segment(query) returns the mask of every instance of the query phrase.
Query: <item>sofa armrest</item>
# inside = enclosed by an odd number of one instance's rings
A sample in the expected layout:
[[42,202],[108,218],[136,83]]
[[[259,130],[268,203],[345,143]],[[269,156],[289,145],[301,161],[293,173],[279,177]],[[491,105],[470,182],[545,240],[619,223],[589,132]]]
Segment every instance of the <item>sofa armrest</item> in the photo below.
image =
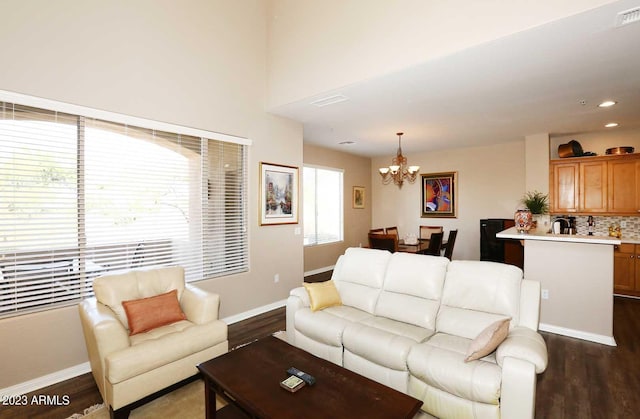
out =
[[300,304],[301,302],[301,307],[310,307],[310,302],[308,293],[304,287],[299,287],[292,289],[290,292],[290,298],[293,297],[299,299]]
[[112,310],[106,306],[97,302],[96,298],[90,298],[81,302],[78,307],[86,345],[93,374],[100,388],[101,393],[104,398],[104,374],[105,368],[104,361],[107,355],[122,349],[128,348],[130,344],[128,332]]
[[218,294],[205,291],[189,284],[186,284],[180,303],[181,307],[185,314],[188,320],[196,324],[204,324],[213,321],[218,320],[220,299]]
[[548,355],[545,341],[540,334],[533,330],[526,327],[515,327],[509,333],[506,339],[498,347],[496,353],[496,359],[498,364],[502,367],[506,358],[513,358],[525,361],[535,365],[535,373],[541,373],[546,369],[548,361]]
[[536,377],[535,367],[532,363],[511,357],[503,358],[502,373],[502,379],[500,403],[500,417],[505,418],[535,419]]
[[299,287],[291,290],[287,300],[286,311],[286,322],[287,340],[291,345],[295,345],[295,327],[294,323],[295,319],[295,313],[299,310],[306,307],[310,307],[310,303],[307,291],[304,287]]
[[539,322],[541,286],[540,282],[531,280],[524,279],[521,283],[520,315],[519,323],[518,326],[523,326],[534,330],[538,330]]

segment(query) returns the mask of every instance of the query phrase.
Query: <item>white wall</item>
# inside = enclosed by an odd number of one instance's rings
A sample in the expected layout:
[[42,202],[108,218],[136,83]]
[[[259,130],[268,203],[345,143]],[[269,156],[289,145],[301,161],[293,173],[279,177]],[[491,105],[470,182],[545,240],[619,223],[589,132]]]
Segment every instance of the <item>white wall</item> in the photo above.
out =
[[400,237],[410,233],[418,234],[419,225],[443,225],[445,232],[445,239],[450,229],[459,229],[453,256],[456,259],[480,260],[480,231],[479,220],[485,218],[512,218],[519,200],[525,192],[525,145],[524,140],[510,143],[483,147],[447,150],[407,156],[410,165],[420,165],[421,174],[458,171],[457,191],[457,218],[421,218],[421,188],[420,179],[413,184],[406,184],[400,189],[393,184],[382,185],[377,168],[391,164],[391,155],[387,158],[376,158],[372,160],[372,179],[373,201],[372,228],[398,225]]
[[635,153],[640,153],[640,129],[630,129],[619,127],[586,134],[577,134],[558,136],[553,136],[550,140],[550,154],[552,159],[558,159],[558,146],[567,143],[572,140],[578,141],[582,147],[584,152],[594,152],[601,156],[606,154],[608,148],[623,146],[630,146],[635,148]]
[[278,106],[425,62],[483,43],[612,2],[614,0],[516,1],[486,0],[482,1],[390,0],[271,0],[269,10],[269,106]]
[[[260,0],[194,0],[179,2],[171,0],[93,1],[3,0],[0,4],[0,89],[136,116],[249,138],[254,141],[249,151],[249,209],[250,271],[244,274],[204,281],[197,285],[221,294],[221,316],[225,317],[285,299],[289,291],[303,281],[303,256],[302,235],[294,235],[295,225],[259,227],[257,206],[259,161],[267,161],[302,167],[302,128],[299,123],[266,114],[263,109],[266,92],[266,3]],[[5,388],[88,361],[76,306],[0,320],[0,388]],[[272,277],[278,272],[281,280],[276,285]]]
[[544,194],[549,194],[549,174],[550,143],[549,134],[544,133],[525,136],[525,183],[526,191],[538,191]]

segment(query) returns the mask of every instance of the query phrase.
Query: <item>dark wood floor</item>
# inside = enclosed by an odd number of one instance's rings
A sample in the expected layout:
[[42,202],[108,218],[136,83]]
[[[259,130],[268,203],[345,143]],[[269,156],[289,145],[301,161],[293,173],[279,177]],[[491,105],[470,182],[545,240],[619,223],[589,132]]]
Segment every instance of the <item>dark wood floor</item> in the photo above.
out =
[[566,419],[583,418],[640,418],[640,300],[615,296],[614,309],[614,336],[618,346],[611,347],[543,332],[549,355],[549,366],[546,372],[538,377],[536,404],[536,418]]
[[[612,347],[542,332],[548,346],[549,356],[549,366],[546,372],[538,377],[536,404],[536,418],[571,419],[598,418],[634,418],[640,416],[640,300],[616,297],[614,307],[614,333],[618,346]],[[93,404],[100,403],[101,399],[91,374],[86,374],[35,392],[36,395],[69,396],[70,402],[69,406],[49,407],[14,407],[0,406],[0,418],[12,419],[33,418],[37,419],[52,418],[65,418]],[[230,347],[235,347],[285,328],[285,309],[281,308],[230,326],[229,331]]]

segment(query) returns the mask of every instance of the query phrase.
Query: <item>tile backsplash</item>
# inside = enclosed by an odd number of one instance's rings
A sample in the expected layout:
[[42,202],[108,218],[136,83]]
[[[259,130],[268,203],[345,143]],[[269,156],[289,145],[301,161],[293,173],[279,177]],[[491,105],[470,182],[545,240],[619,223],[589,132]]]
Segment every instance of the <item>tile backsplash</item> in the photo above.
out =
[[[609,225],[619,225],[621,228],[622,238],[636,239],[640,239],[640,217],[618,216],[598,216],[594,215],[593,217],[595,222],[594,235],[601,236],[609,236]],[[586,235],[588,232],[588,216],[575,216],[576,220],[577,234],[582,235]],[[566,216],[551,216],[551,223],[558,218],[566,218]],[[571,216],[569,213],[567,216]]]

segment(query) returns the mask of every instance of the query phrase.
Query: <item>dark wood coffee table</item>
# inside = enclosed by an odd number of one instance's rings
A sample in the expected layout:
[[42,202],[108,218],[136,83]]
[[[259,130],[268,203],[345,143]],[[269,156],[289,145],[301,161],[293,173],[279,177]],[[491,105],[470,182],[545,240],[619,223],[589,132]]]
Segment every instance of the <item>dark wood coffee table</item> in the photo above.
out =
[[[271,418],[276,419],[293,418],[297,419],[330,418],[352,418],[388,419],[413,418],[423,403],[419,400],[310,354],[274,337],[268,337],[198,365],[205,382],[206,418]],[[305,386],[294,393],[281,388],[279,382],[287,378],[286,370],[293,366],[316,377],[316,383],[312,386]],[[228,401],[228,405],[216,412],[215,405],[216,393]]]

